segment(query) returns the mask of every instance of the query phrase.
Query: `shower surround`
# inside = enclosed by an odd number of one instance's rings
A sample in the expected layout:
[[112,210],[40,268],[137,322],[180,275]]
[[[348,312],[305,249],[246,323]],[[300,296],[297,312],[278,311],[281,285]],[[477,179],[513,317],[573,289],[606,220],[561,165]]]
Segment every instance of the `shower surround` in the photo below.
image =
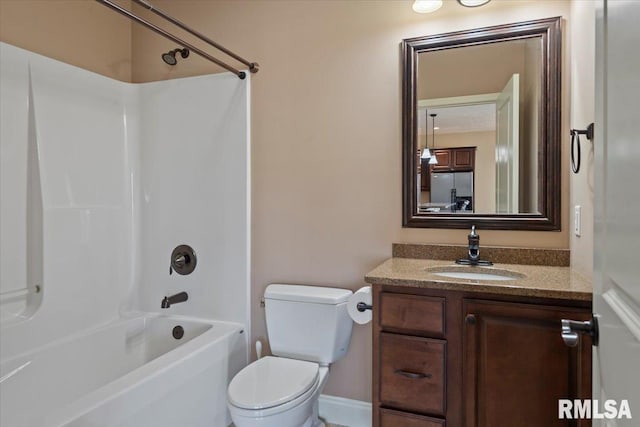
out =
[[[249,79],[241,80],[229,73],[141,84],[119,82],[0,42],[0,235],[0,424],[15,426],[109,425],[172,426],[177,420],[160,416],[171,409],[167,399],[183,396],[186,402],[193,398],[189,426],[229,424],[224,404],[227,381],[247,362],[249,327],[250,184],[249,173]],[[182,244],[193,246],[199,260],[191,275],[169,274],[171,250]],[[163,297],[187,291],[189,300],[161,310]],[[193,332],[185,341],[176,341],[170,332],[174,324]],[[89,424],[109,414],[124,414],[106,424]],[[77,360],[67,364],[62,376],[46,373],[61,368],[60,360]],[[211,383],[188,384],[199,377],[211,378]],[[106,354],[111,365],[92,364]],[[145,354],[132,363],[131,354]]]

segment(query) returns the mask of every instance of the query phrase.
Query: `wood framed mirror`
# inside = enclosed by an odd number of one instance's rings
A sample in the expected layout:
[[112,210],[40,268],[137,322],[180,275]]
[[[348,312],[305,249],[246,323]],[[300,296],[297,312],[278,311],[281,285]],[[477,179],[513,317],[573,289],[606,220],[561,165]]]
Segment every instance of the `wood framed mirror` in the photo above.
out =
[[559,230],[561,221],[561,17],[406,39],[402,41],[403,84],[403,226],[429,228],[468,228],[473,224],[482,229]]

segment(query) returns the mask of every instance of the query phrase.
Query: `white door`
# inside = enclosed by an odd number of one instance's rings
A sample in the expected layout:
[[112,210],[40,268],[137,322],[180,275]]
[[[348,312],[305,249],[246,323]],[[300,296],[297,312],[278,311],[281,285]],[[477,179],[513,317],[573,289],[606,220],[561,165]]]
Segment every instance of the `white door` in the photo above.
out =
[[640,25],[640,0],[600,0],[596,12],[596,137],[594,143],[596,164],[595,231],[594,313],[599,320],[600,340],[599,346],[594,348],[594,398],[602,402],[606,399],[614,399],[620,404],[624,398],[628,401],[634,419],[594,420],[593,426],[640,427],[640,123]]
[[511,78],[498,97],[496,107],[496,213],[518,213],[519,169],[519,74],[514,74]]

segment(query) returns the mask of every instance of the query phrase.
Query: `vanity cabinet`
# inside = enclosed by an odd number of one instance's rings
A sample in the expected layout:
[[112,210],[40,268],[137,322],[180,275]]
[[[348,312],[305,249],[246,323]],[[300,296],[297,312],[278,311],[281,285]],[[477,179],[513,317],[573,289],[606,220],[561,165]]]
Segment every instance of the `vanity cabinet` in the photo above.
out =
[[373,364],[373,427],[495,427],[588,426],[590,421],[558,420],[558,399],[588,399],[591,394],[591,341],[583,337],[577,347],[569,348],[563,343],[560,332],[560,319],[589,320],[591,315],[590,301],[532,299],[523,297],[382,285],[374,285]]

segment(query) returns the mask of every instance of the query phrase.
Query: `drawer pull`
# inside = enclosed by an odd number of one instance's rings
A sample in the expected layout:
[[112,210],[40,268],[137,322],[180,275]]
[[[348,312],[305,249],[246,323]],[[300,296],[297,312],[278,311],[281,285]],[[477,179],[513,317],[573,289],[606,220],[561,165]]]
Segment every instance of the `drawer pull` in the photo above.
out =
[[469,325],[475,325],[477,322],[476,316],[473,314],[468,314],[465,319],[465,322]]
[[394,371],[394,373],[408,378],[415,379],[430,378],[433,376],[430,374],[412,372],[400,369]]

